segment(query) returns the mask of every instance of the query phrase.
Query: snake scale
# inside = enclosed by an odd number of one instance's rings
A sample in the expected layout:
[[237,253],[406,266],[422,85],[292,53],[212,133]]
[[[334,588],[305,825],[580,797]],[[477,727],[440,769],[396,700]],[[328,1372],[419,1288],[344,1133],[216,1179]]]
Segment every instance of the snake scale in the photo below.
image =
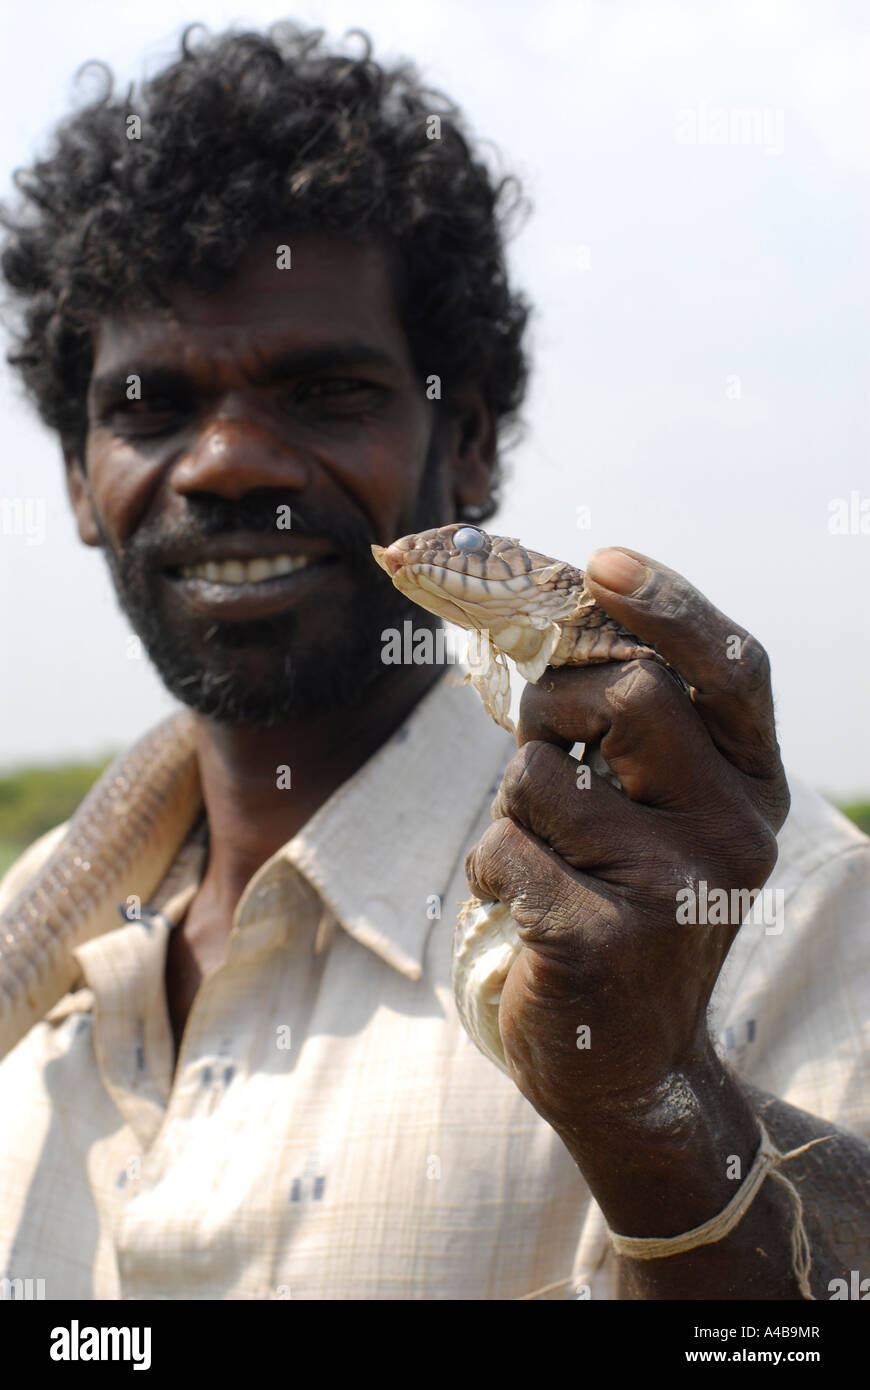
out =
[[[72,817],[66,833],[47,860],[0,916],[0,1059],[69,991],[79,971],[74,951],[88,940],[121,925],[123,905],[133,893],[145,904],[165,875],[202,806],[195,746],[195,718],[185,709],[159,724],[109,767]],[[522,547],[517,540],[493,536],[459,522],[399,539],[387,547],[372,546],[375,559],[408,598],[451,622],[482,635],[468,674],[495,720],[509,730],[509,675],[505,657],[510,656],[525,679],[537,681],[548,666],[580,665],[638,657],[661,658],[600,610],[586,590],[582,570]],[[462,911],[455,944],[453,982],[460,1018],[479,1048],[506,1072],[507,1068],[498,1029],[498,1002],[507,973],[521,946],[516,926],[503,904],[479,904],[474,898]]]
[[[512,733],[515,729],[509,716],[510,680],[506,657],[512,657],[520,675],[535,683],[548,667],[579,666],[644,658],[665,664],[659,654],[613,620],[589,595],[582,570],[521,546],[517,539],[493,536],[475,527],[455,523],[398,539],[388,547],[372,547],[376,559],[402,593],[425,609],[479,636],[466,658],[471,680],[493,720]],[[453,991],[462,1024],[479,1049],[506,1074],[510,1076],[498,1023],[500,999],[507,975],[522,946],[517,925],[505,904],[472,898],[461,907],[453,951]],[[597,749],[586,749],[585,759],[591,768],[618,784]],[[686,683],[673,671],[680,686]]]
[[86,941],[121,925],[121,911],[133,894],[144,905],[160,883],[202,806],[194,739],[194,718],[184,709],[158,725],[111,764],[85,798],[53,853],[0,916],[0,1059],[69,991],[79,970],[72,952]]

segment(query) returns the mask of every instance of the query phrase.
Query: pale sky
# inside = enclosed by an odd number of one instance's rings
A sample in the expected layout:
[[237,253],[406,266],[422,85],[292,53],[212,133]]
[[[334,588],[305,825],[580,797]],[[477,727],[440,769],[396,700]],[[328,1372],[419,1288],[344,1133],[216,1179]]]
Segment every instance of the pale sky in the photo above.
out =
[[[43,150],[49,128],[71,108],[73,72],[86,58],[104,58],[123,84],[172,60],[184,22],[263,28],[281,17],[319,24],[335,39],[354,26],[369,31],[378,57],[407,56],[463,107],[476,133],[500,151],[500,168],[518,173],[534,208],[509,252],[513,274],[536,306],[531,332],[534,366],[525,441],[512,455],[505,505],[487,528],[578,566],[599,545],[622,544],[650,554],[685,574],[737,623],[754,632],[771,654],[783,757],[790,772],[840,798],[870,791],[870,650],[866,606],[870,535],[860,533],[861,503],[870,512],[868,445],[870,178],[870,5],[829,0],[556,1],[534,5],[474,0],[364,0],[276,6],[86,0],[83,6],[47,0],[26,8],[5,0],[0,11],[0,197],[12,198],[11,171]],[[63,486],[58,444],[36,420],[5,363],[0,368],[3,433],[0,498],[29,503],[41,544],[7,524],[0,531],[0,638],[3,666],[0,768],[64,757],[87,757],[128,744],[173,705],[145,660],[135,660],[100,554],[78,544]],[[852,532],[833,535],[828,525],[838,499],[852,506]]]

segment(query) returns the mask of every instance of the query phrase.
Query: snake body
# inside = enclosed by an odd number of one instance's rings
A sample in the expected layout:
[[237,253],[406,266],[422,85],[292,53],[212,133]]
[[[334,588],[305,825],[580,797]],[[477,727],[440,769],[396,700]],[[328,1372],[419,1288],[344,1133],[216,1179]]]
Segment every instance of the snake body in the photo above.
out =
[[[453,524],[400,538],[388,547],[372,547],[376,559],[400,590],[420,606],[482,637],[469,656],[470,678],[495,722],[514,732],[508,713],[510,688],[506,656],[513,658],[520,674],[535,683],[547,667],[580,666],[642,657],[661,662],[659,654],[617,623],[591,599],[582,570],[521,546],[516,539],[494,536],[467,525]],[[498,1023],[499,1005],[506,978],[522,947],[519,930],[507,907],[500,902],[482,903],[474,897],[461,906],[453,954],[453,989],[459,1015],[471,1039],[493,1063],[510,1076]],[[591,757],[586,759],[595,770],[609,775],[604,759]]]
[[[120,925],[125,902],[134,894],[143,905],[158,887],[201,808],[194,716],[185,709],[157,726],[110,766],[77,810],[58,846],[0,917],[0,1059],[69,991],[79,970],[73,952],[86,941]],[[496,721],[510,729],[508,655],[527,679],[537,681],[546,668],[658,656],[599,609],[587,592],[582,570],[461,523],[401,538],[388,547],[372,546],[374,556],[402,592],[425,608],[483,637],[471,664],[470,677]],[[498,1005],[504,980],[521,947],[517,926],[502,903],[480,904],[473,898],[462,910],[455,946],[453,980],[458,1009],[465,1027],[484,1053],[507,1072],[498,1026]]]
[[202,805],[194,741],[194,720],[185,709],[165,720],[110,765],[77,810],[64,837],[37,873],[0,916],[0,1059],[70,990],[78,971],[73,951],[85,941],[121,925],[121,911],[134,896],[144,905],[161,881]]

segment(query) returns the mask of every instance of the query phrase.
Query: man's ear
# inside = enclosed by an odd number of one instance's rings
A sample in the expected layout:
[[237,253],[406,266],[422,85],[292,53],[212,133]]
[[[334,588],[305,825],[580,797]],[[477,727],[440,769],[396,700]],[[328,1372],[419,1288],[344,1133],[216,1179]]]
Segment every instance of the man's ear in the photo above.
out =
[[478,388],[468,387],[451,392],[450,403],[452,417],[448,448],[451,491],[459,507],[480,504],[488,498],[496,456],[496,434],[494,417]]
[[90,487],[85,472],[82,460],[78,453],[64,449],[63,453],[65,468],[67,489],[74,511],[80,538],[87,545],[99,547],[102,541],[96,522]]

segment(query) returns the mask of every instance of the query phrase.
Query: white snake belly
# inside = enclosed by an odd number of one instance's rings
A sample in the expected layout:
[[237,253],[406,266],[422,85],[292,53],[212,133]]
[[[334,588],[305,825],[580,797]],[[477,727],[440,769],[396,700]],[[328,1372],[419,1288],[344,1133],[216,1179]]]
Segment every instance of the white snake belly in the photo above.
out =
[[500,902],[482,903],[472,898],[464,907],[457,926],[453,955],[453,990],[459,1016],[467,1032],[480,1050],[505,1073],[509,1074],[499,1027],[499,1005],[507,976],[522,947],[517,925],[506,906]]

